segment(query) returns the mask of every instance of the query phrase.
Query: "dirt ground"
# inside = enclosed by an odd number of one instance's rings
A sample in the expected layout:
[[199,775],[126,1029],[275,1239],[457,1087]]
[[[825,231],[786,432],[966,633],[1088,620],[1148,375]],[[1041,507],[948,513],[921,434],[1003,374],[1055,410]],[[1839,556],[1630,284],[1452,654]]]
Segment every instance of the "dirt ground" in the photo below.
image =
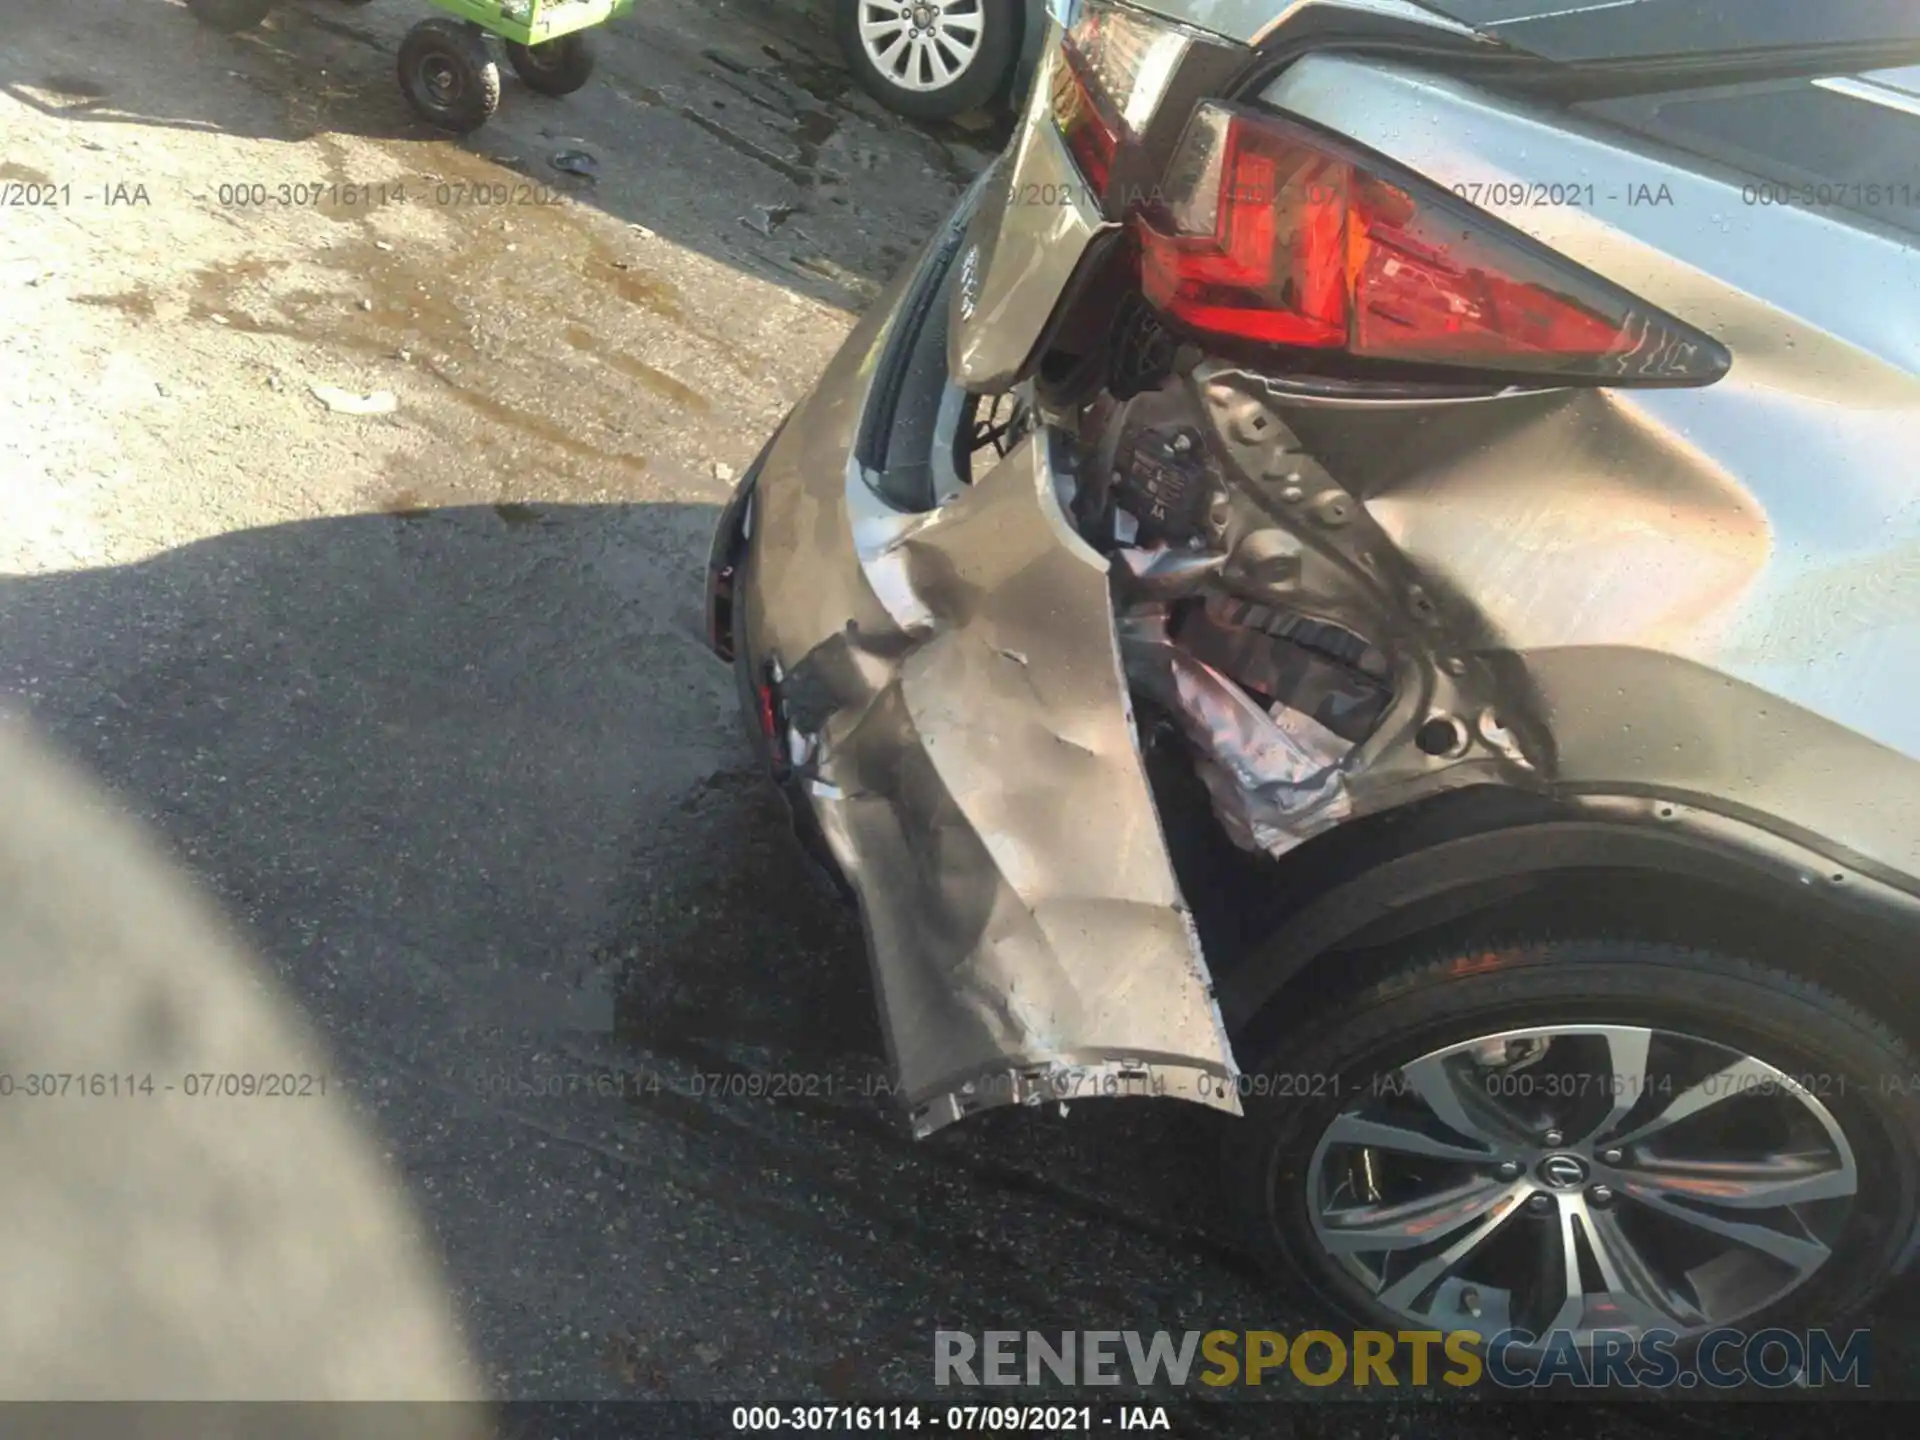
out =
[[[70,0],[11,11],[0,53],[0,679],[10,704],[117,789],[218,898],[310,1015],[432,1226],[489,1381],[508,1398],[873,1399],[928,1393],[934,1328],[1301,1328],[1303,1305],[1255,1279],[1215,1232],[1207,1128],[1153,1106],[988,1117],[916,1146],[871,1083],[883,1068],[857,928],[807,882],[738,734],[729,675],[702,647],[699,578],[717,503],[883,281],[914,252],[997,142],[984,130],[910,128],[852,89],[812,16],[761,0],[647,0],[604,35],[600,76],[565,102],[531,95],[510,76],[497,121],[461,144],[421,129],[394,87],[394,53],[418,6],[295,0],[256,33],[213,35],[171,0]],[[1431,1422],[1343,1405],[1281,1426],[1312,1434],[1427,1433]],[[1183,1434],[1237,1432],[1207,1405],[1183,1416]],[[766,1076],[828,1076],[804,1095],[767,1095]],[[1538,1431],[1579,1435],[1600,1427],[1564,1409]],[[1667,1430],[1640,1411],[1606,1427],[1627,1434]],[[1515,1433],[1496,1417],[1441,1429]]]

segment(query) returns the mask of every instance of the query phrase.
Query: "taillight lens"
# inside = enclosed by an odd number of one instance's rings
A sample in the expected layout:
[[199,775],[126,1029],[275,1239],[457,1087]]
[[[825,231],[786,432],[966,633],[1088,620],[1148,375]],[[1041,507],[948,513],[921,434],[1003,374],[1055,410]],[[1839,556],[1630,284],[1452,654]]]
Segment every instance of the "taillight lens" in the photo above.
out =
[[1106,191],[1116,150],[1138,139],[1164,96],[1170,80],[1190,42],[1187,35],[1106,0],[1086,0],[1063,35],[1061,62],[1054,67],[1052,105],[1055,122],[1082,172],[1096,191]]
[[1435,186],[1410,178],[1388,179],[1337,143],[1276,116],[1209,102],[1197,109],[1168,172],[1162,199],[1136,213],[1144,296],[1162,313],[1195,331],[1245,343],[1341,352],[1368,361],[1647,383],[1706,383],[1726,373],[1728,354],[1714,341]]

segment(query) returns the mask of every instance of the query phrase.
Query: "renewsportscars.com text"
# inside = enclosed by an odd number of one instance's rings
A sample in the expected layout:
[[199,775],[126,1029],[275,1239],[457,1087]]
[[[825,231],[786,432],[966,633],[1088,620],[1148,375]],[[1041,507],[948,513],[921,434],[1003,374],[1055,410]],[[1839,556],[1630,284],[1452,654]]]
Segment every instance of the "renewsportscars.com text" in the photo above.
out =
[[1676,1332],[1597,1330],[1579,1337],[1560,1329],[1543,1338],[1512,1329],[1487,1336],[1471,1331],[1236,1331],[936,1331],[933,1376],[937,1386],[1207,1386],[1219,1388],[1291,1381],[1310,1386],[1392,1387],[1619,1388],[1705,1390],[1843,1387],[1864,1390],[1871,1385],[1870,1333],[1721,1329],[1707,1333],[1688,1353]]

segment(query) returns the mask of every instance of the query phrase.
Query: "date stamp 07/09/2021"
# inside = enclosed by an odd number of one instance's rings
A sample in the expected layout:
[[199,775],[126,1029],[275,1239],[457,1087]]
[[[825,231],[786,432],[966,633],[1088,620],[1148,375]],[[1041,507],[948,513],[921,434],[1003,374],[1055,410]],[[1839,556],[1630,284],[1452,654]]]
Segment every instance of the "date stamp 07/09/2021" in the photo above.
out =
[[[881,1070],[857,1073],[763,1072],[736,1069],[668,1075],[605,1065],[573,1073],[538,1068],[477,1072],[462,1077],[472,1092],[483,1099],[631,1098],[668,1091],[717,1100],[883,1099],[901,1094],[895,1082]],[[0,1072],[0,1102],[51,1100],[126,1100],[176,1095],[188,1099],[287,1099],[343,1097],[354,1088],[350,1078],[329,1073],[273,1070],[83,1071],[43,1067]],[[1370,1077],[1252,1072],[1204,1081],[1202,1094],[1301,1100],[1374,1097],[1410,1089],[1394,1071]],[[1494,1071],[1484,1079],[1490,1098],[1575,1100],[1591,1094],[1652,1095],[1654,1103],[1666,1103],[1686,1086],[1668,1077],[1571,1075]],[[1920,1075],[1781,1074],[1710,1077],[1692,1086],[1710,1100],[1749,1090],[1793,1090],[1827,1098],[1848,1093],[1920,1094]],[[1082,1077],[1048,1076],[1042,1099],[1081,1100],[1111,1095],[1168,1092],[1125,1084],[1099,1070]],[[1000,1076],[1024,1095],[1036,1085],[1034,1077]]]

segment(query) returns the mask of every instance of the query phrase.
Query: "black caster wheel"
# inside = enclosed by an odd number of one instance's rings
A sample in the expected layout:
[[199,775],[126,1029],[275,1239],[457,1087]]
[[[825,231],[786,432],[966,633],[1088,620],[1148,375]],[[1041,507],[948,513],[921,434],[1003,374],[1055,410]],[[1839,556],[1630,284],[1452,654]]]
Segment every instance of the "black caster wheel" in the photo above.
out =
[[501,90],[499,70],[481,34],[454,19],[437,17],[417,23],[405,36],[398,56],[398,81],[410,104],[421,117],[437,127],[463,134],[480,128],[497,111]]
[[187,0],[188,8],[200,22],[216,30],[235,32],[251,28],[260,23],[273,7],[275,0]]
[[514,69],[530,89],[552,96],[563,96],[575,92],[587,83],[595,68],[595,54],[585,32],[574,32],[532,47],[510,42],[505,43],[507,56]]

